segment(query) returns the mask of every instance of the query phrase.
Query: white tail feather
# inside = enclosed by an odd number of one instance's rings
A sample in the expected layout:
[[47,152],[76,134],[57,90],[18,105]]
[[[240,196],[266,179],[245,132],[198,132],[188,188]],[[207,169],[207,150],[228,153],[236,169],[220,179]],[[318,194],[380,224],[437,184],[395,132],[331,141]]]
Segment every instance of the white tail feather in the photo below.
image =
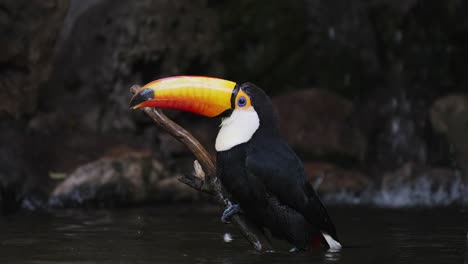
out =
[[342,247],[340,243],[332,238],[331,236],[327,234],[322,232],[322,234],[328,244],[330,248],[330,250],[340,250]]

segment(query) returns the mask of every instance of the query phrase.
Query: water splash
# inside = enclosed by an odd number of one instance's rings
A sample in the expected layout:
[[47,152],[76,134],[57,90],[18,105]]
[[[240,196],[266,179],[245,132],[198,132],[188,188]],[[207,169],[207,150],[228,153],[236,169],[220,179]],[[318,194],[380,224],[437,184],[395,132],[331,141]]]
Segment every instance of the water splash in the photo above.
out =
[[371,201],[373,204],[385,207],[406,207],[423,206],[427,207],[432,206],[445,206],[461,202],[463,197],[463,193],[460,187],[462,185],[461,178],[458,178],[448,186],[438,186],[438,188],[434,188],[434,182],[425,177],[420,177],[412,183],[403,185],[398,188],[390,189],[385,189],[377,191],[373,196]]
[[396,188],[387,188],[383,187],[375,188],[369,188],[360,194],[356,194],[346,191],[342,191],[335,193],[330,193],[322,195],[323,200],[328,204],[339,205],[368,205],[389,208],[416,207],[431,207],[455,205],[456,204],[468,205],[468,190],[464,186],[461,176],[459,174],[454,180],[446,184],[440,184],[427,177],[417,177],[414,181],[400,185]]

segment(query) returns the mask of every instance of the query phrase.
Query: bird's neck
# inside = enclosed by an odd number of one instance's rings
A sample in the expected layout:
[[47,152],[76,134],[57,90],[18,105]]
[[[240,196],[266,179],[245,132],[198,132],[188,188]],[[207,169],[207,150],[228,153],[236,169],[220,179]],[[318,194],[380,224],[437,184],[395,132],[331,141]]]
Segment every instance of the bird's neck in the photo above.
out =
[[260,120],[258,116],[253,107],[249,107],[252,109],[242,110],[238,110],[234,111],[230,116],[222,120],[221,127],[219,131],[216,139],[215,148],[217,152],[228,150],[238,145],[248,142],[253,136],[260,127]]
[[238,110],[234,110],[230,116],[222,119],[221,126],[216,139],[215,147],[216,151],[226,151],[238,145],[248,142],[257,138],[269,138],[280,137],[278,119],[276,114],[272,108],[267,111],[257,111],[253,106],[246,109]]

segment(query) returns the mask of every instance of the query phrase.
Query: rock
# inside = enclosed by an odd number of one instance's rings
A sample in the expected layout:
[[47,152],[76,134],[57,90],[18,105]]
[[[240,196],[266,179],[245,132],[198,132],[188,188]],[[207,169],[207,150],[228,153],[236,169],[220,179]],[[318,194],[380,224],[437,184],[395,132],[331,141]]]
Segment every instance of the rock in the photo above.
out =
[[49,208],[48,199],[48,194],[42,191],[40,191],[32,190],[21,197],[21,204],[20,206],[22,210],[31,211],[44,211],[48,209]]
[[48,99],[46,106],[53,109],[63,108],[88,130],[105,132],[120,131],[133,131],[135,127],[135,120],[151,124],[139,111],[129,111],[128,104],[130,98],[129,87],[133,84],[143,84],[161,77],[180,74],[219,75],[221,70],[216,57],[221,47],[218,32],[217,13],[204,1],[177,2],[171,1],[123,1],[101,0],[86,4],[82,9],[76,3],[75,10],[81,14],[68,22],[69,33],[63,35],[61,49],[58,53],[54,71],[45,93]]
[[4,117],[0,119],[0,168],[0,206],[2,212],[8,212],[13,211],[18,208],[20,198],[23,187],[22,183],[25,179],[24,161],[23,150],[24,144],[23,139],[21,136],[21,128],[15,124],[15,120]]
[[177,182],[176,175],[172,175],[161,162],[153,158],[149,152],[143,152],[133,151],[126,149],[119,149],[100,159],[80,166],[69,175],[64,181],[57,185],[50,198],[49,204],[53,206],[65,207],[92,206],[118,206],[155,201],[193,200],[198,194],[193,190],[181,183]]
[[[48,154],[40,150],[36,149],[36,144],[30,140],[34,135],[25,136],[24,128],[17,119],[3,116],[0,111],[0,214],[7,214],[12,213],[21,208],[32,210],[39,209],[43,204],[44,199],[37,198],[42,197],[48,193],[48,187],[49,183],[46,177],[40,176],[45,174],[44,165],[48,163],[44,158]],[[25,207],[26,202],[29,206]]]
[[41,163],[47,152],[42,149],[38,149],[35,141],[44,139],[26,131],[27,117],[36,113],[40,92],[40,88],[48,78],[53,57],[56,39],[68,7],[68,0],[29,1],[21,0],[5,0],[0,3],[0,140],[0,196],[1,212],[10,213],[20,208],[23,201],[28,200],[33,188],[47,188],[48,182],[42,181],[44,168],[48,162]]
[[465,184],[468,183],[468,103],[468,96],[464,95],[450,95],[436,100],[431,108],[430,112],[431,122],[433,127],[436,131],[445,135],[448,141],[454,148],[458,166],[462,169],[464,177]]
[[454,124],[455,123],[464,124],[463,120],[468,118],[464,118],[468,112],[468,96],[464,95],[449,95],[444,97],[440,98],[434,102],[430,110],[430,114],[431,120],[433,127],[437,132],[447,134]]
[[[221,46],[220,56],[222,60],[225,75],[236,82],[252,82],[260,86],[270,94],[287,91],[303,85],[305,81],[315,77],[310,67],[316,59],[315,46],[310,46],[309,35],[319,36],[321,32],[311,31],[312,27],[308,23],[308,15],[305,1],[279,1],[269,2],[267,6],[263,1],[239,0],[227,0],[225,1],[217,1],[213,8],[220,14],[219,19]],[[311,19],[316,23],[315,17]],[[300,66],[304,71],[298,70]]]
[[326,195],[330,196],[345,193],[352,195],[358,196],[371,187],[371,179],[363,173],[357,170],[341,168],[329,163],[308,162],[304,164],[304,167],[310,183],[314,186],[315,190],[321,195]]
[[351,118],[353,111],[353,104],[349,101],[325,90],[315,89],[306,89],[274,97],[273,102],[279,114],[281,131],[293,148],[306,156],[331,156],[346,157],[361,160],[365,157],[366,147],[366,142],[359,128],[352,122]]
[[[466,31],[463,23],[452,23],[465,20],[468,6],[462,1],[399,1],[381,0],[353,2],[342,0],[277,1],[266,4],[261,1],[241,0],[184,2],[163,0],[118,1],[106,0],[5,0],[0,3],[0,111],[18,119],[6,121],[0,134],[0,166],[3,183],[8,182],[7,200],[18,201],[10,192],[19,181],[21,190],[28,189],[23,184],[49,187],[48,175],[52,172],[67,173],[78,165],[96,160],[111,147],[120,144],[155,150],[175,168],[184,167],[178,158],[191,161],[191,154],[166,136],[140,111],[128,111],[129,86],[135,83],[142,84],[160,77],[179,74],[194,74],[224,77],[239,82],[251,81],[262,87],[271,95],[313,85],[337,92],[354,102],[339,98],[322,90],[317,98],[309,101],[306,96],[301,107],[294,106],[297,98],[279,106],[284,132],[299,153],[307,158],[329,158],[374,167],[376,174],[397,169],[409,161],[435,164],[430,155],[448,156],[445,149],[432,151],[430,146],[438,146],[440,142],[427,135],[427,106],[415,106],[421,101],[425,104],[448,91],[463,91],[466,81],[465,38],[461,38]],[[195,127],[194,132],[208,147],[213,145],[213,129],[200,125],[199,120],[182,114],[173,116],[187,128]],[[462,126],[444,132],[455,147],[460,166],[467,166]],[[411,108],[409,112],[377,112],[393,102],[400,93],[405,95]],[[403,81],[393,83],[394,77],[387,73],[395,64],[402,65]],[[354,120],[358,110],[375,114],[357,127]],[[362,108],[366,101],[375,102],[375,108]],[[377,101],[373,95],[382,93],[385,100]],[[405,106],[407,101],[397,99],[397,104]],[[371,123],[369,131],[361,127]]]
[[444,168],[436,168],[414,163],[407,163],[399,169],[392,172],[385,173],[382,178],[381,189],[375,198],[375,202],[379,205],[395,207],[406,206],[422,206],[449,205],[461,201],[463,195],[462,186],[462,178],[455,170]]
[[68,0],[31,1],[19,0],[4,0],[0,5],[0,47],[2,51],[0,57],[0,112],[5,111],[13,115],[19,115],[23,113],[31,113],[35,110],[39,94],[39,88],[48,77],[54,52],[55,42],[68,8]]

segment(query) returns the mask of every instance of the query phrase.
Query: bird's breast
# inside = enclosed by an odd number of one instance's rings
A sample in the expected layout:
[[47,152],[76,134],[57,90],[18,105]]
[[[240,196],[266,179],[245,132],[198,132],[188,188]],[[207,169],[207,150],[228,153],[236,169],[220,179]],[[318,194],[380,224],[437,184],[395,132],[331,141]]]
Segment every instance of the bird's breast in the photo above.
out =
[[218,152],[217,157],[217,170],[218,177],[223,185],[236,201],[245,207],[249,205],[254,205],[264,204],[267,198],[267,196],[265,188],[259,179],[250,174],[246,166],[246,159],[248,143],[243,143],[232,148],[226,151]]

